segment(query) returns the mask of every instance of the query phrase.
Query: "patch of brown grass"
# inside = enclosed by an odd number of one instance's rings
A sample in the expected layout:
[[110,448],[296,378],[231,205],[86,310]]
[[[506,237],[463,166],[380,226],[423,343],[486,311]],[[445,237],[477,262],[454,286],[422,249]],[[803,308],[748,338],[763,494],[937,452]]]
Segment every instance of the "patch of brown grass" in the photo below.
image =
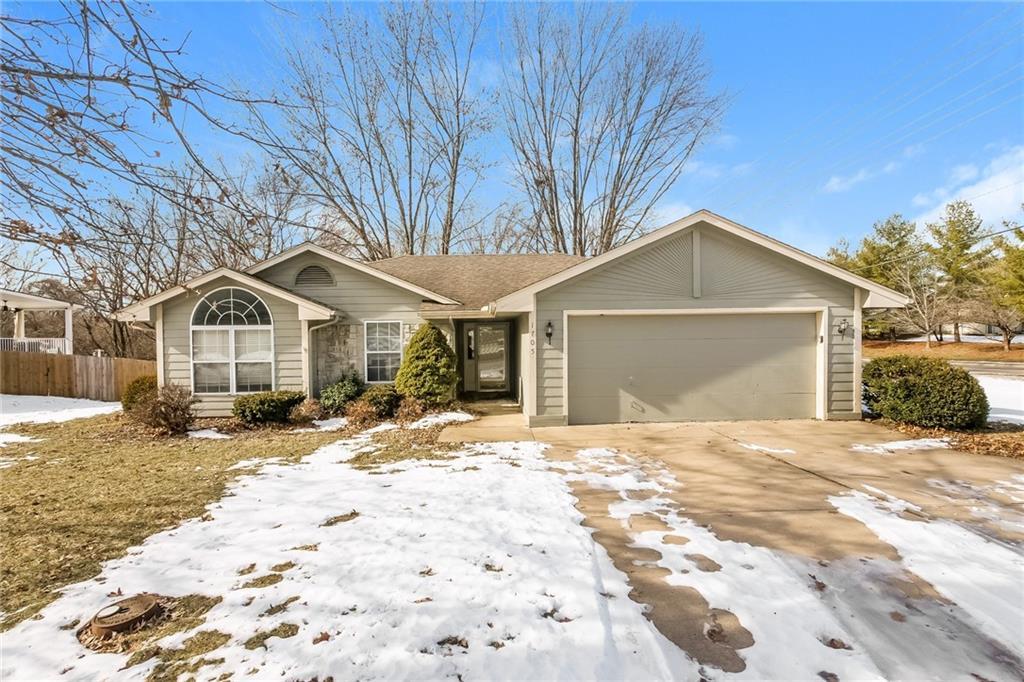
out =
[[116,558],[152,534],[204,513],[205,506],[223,496],[226,484],[247,471],[228,469],[240,460],[280,457],[293,462],[325,444],[346,436],[341,432],[296,433],[279,428],[237,431],[232,439],[219,440],[156,436],[119,414],[52,424],[19,424],[8,431],[36,438],[38,442],[8,444],[3,455],[22,460],[27,454],[37,458],[0,470],[0,557],[0,610],[8,614],[0,623],[0,632],[33,615],[53,599],[58,588],[99,574],[101,562]]
[[1019,425],[1004,423],[993,423],[982,429],[971,431],[957,431],[942,429],[921,427],[882,419],[878,421],[885,426],[917,438],[947,438],[954,450],[975,454],[1005,457],[1013,459],[1024,459],[1024,425]]
[[451,443],[438,443],[438,437],[445,426],[437,426],[420,429],[393,429],[373,434],[373,440],[379,447],[376,451],[359,453],[349,461],[350,465],[358,469],[369,469],[409,459],[444,460],[453,458],[451,453],[459,448],[459,444]]
[[271,586],[283,580],[283,577],[278,573],[271,573],[248,581],[242,585],[242,589],[257,588],[263,588]]
[[260,648],[265,648],[267,640],[272,637],[287,638],[294,637],[299,631],[299,626],[294,624],[287,623],[283,623],[271,630],[259,632],[247,640],[244,644],[246,649],[253,650]]
[[1024,345],[1018,344],[1011,345],[1011,350],[1003,351],[1001,343],[957,343],[949,341],[941,343],[933,342],[930,349],[922,342],[916,342],[863,340],[863,355],[867,358],[881,357],[901,354],[950,360],[981,361],[999,361],[1024,362]]

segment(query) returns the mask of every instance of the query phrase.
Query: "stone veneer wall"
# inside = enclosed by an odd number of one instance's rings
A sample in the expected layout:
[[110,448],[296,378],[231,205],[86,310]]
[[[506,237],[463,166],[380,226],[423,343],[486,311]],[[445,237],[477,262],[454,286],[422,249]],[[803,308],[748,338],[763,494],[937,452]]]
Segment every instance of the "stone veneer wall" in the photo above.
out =
[[[316,395],[325,387],[339,380],[344,373],[355,370],[360,376],[364,376],[364,324],[348,324],[340,323],[316,330],[312,333],[313,341],[311,350],[314,373],[312,380]],[[403,347],[407,346],[412,336],[418,328],[417,324],[403,323]]]

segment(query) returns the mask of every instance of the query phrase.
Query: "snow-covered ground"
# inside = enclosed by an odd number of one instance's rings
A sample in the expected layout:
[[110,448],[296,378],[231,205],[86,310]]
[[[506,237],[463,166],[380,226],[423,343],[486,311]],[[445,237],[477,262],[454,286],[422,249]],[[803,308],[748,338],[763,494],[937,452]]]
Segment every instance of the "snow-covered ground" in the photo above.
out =
[[[260,679],[307,680],[332,674],[335,679],[487,679],[698,679],[698,666],[650,625],[640,606],[628,598],[629,586],[581,522],[565,479],[548,467],[541,443],[514,443],[472,446],[447,461],[404,461],[373,474],[352,468],[346,460],[374,444],[364,435],[327,445],[295,465],[271,464],[237,482],[225,498],[210,507],[211,520],[195,520],[151,537],[127,556],[104,565],[102,584],[92,580],[71,586],[35,620],[26,620],[4,635],[3,680],[59,679],[63,680],[142,679],[152,670],[155,660],[122,671],[127,655],[85,652],[67,625],[105,605],[108,591],[219,595],[224,597],[196,630],[216,630],[231,635],[231,641],[206,657],[224,662],[201,668],[196,676],[206,680],[231,671],[237,680],[250,670]],[[246,639],[286,622],[300,627],[295,637],[268,639],[265,648],[245,649]],[[276,573],[281,581],[266,588],[244,587],[250,579]],[[165,638],[158,645],[172,648],[196,633],[192,631]],[[299,598],[277,615],[260,615],[294,597]],[[251,574],[239,575],[250,563],[257,566]]]
[[[971,335],[963,334],[961,337],[961,342],[966,343],[991,344],[1002,344],[1002,335]],[[926,342],[926,336],[917,336],[903,339],[900,341],[915,342]],[[1012,344],[1016,344],[1024,342],[1024,336],[1018,335],[1010,339]],[[953,341],[953,334],[945,334],[944,342],[948,343]]]
[[[71,623],[97,612],[112,592],[223,596],[201,625],[155,643],[171,650],[199,631],[219,631],[231,637],[193,675],[205,681],[233,671],[233,677],[282,680],[337,679],[832,679],[937,679],[1010,679],[1024,652],[1020,630],[1022,550],[947,521],[903,517],[913,506],[876,489],[833,496],[830,503],[900,551],[897,560],[858,557],[822,562],[720,537],[710,527],[695,523],[671,494],[686,485],[661,465],[607,449],[580,450],[574,462],[549,462],[540,443],[470,444],[444,460],[406,460],[367,471],[349,466],[351,457],[376,447],[370,434],[399,427],[389,423],[323,447],[294,465],[273,459],[238,463],[259,470],[241,477],[204,516],[157,534],[103,567],[101,578],[71,585],[39,615],[3,634],[0,680],[144,680],[156,663],[155,659],[123,670],[128,655],[89,653],[76,641]],[[635,515],[656,516],[669,530],[630,531],[634,545],[658,551],[668,584],[697,590],[713,609],[729,610],[754,637],[754,644],[738,651],[747,668],[736,675],[698,664],[660,634],[629,595],[630,586],[582,521],[569,485],[580,482],[615,494],[608,513],[625,524]],[[901,592],[912,571],[933,584],[949,603]],[[264,647],[246,648],[247,639],[288,623],[298,629],[292,637],[269,637]],[[1024,478],[970,493],[1019,497]],[[404,428],[419,428],[467,418],[455,413],[429,416]],[[946,494],[963,497],[957,486],[928,482]],[[275,575],[264,588],[248,582]],[[749,450],[773,452],[754,443]]]
[[985,392],[990,404],[989,421],[999,421],[1024,424],[1024,378],[981,375],[975,375]]
[[29,423],[62,422],[74,419],[112,413],[122,410],[120,403],[61,397],[0,394],[0,429],[18,423]]

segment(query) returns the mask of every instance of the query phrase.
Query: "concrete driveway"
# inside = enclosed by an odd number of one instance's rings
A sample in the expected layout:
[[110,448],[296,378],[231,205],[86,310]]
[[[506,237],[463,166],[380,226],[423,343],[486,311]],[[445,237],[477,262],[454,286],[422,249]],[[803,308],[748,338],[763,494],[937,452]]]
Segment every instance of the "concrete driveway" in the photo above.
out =
[[[585,523],[633,585],[632,599],[648,605],[648,617],[665,636],[702,664],[722,670],[778,679],[771,652],[803,639],[867,655],[883,676],[939,679],[973,675],[985,679],[1020,679],[1024,667],[1024,462],[960,453],[929,442],[907,442],[906,436],[867,422],[775,421],[588,426],[524,429],[513,415],[492,415],[470,424],[452,427],[441,436],[447,440],[536,440],[552,445],[547,454],[570,481]],[[785,655],[812,656],[814,643]]]

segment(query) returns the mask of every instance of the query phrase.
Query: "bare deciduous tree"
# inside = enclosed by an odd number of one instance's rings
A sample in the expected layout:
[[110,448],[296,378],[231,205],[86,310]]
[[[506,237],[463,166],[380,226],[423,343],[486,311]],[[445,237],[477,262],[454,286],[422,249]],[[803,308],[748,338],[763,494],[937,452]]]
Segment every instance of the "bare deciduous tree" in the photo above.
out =
[[193,197],[176,194],[161,163],[161,150],[171,148],[204,174],[206,182],[215,187],[212,200],[230,205],[234,198],[220,183],[220,176],[207,167],[186,134],[182,121],[188,116],[223,132],[231,129],[209,113],[208,100],[237,101],[236,94],[177,68],[183,46],[154,36],[149,29],[152,20],[144,6],[117,0],[79,0],[56,5],[52,11],[29,16],[1,13],[0,66],[0,186],[4,199],[0,213],[0,233],[11,239],[44,243],[58,248],[83,241],[102,214],[95,205],[112,191],[140,189],[161,195],[164,200],[186,205]]
[[898,290],[908,297],[909,301],[904,308],[896,308],[891,311],[891,317],[898,326],[909,329],[924,335],[926,348],[931,348],[931,336],[937,333],[943,323],[949,319],[951,302],[949,293],[940,286],[939,278],[934,268],[920,261],[893,263],[894,280],[898,285]]
[[724,98],[708,93],[708,70],[702,58],[702,36],[673,24],[656,27],[627,28],[625,11],[616,7],[580,3],[568,11],[548,4],[512,12],[509,30],[509,60],[505,70],[502,101],[505,121],[515,156],[518,181],[530,209],[529,221],[542,249],[587,255],[604,252],[638,235],[645,227],[655,205],[678,177],[692,152],[716,126],[724,107]]
[[395,4],[372,17],[348,7],[339,15],[328,9],[321,18],[324,42],[314,46],[290,40],[286,53],[289,70],[285,108],[250,106],[253,129],[251,136],[281,164],[282,169],[305,184],[308,198],[319,212],[318,228],[335,247],[368,260],[433,251],[447,253],[470,218],[469,194],[484,166],[471,147],[490,124],[484,112],[482,94],[471,87],[470,76],[482,18],[480,5]]

